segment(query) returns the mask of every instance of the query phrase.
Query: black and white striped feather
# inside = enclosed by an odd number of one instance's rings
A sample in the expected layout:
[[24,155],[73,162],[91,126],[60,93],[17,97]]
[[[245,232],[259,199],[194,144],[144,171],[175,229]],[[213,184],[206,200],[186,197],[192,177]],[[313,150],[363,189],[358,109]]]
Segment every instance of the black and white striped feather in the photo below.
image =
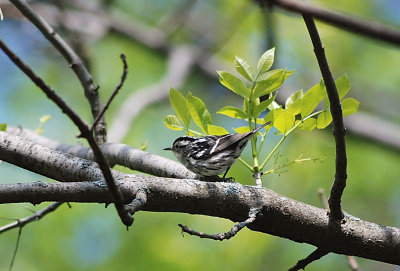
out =
[[198,138],[187,136],[180,137],[175,140],[172,147],[164,149],[167,150],[172,150],[177,158],[186,168],[200,176],[215,176],[225,172],[225,174],[240,155],[250,138],[259,130],[271,122],[268,122],[249,132],[241,134],[228,134],[220,136],[214,136],[212,135]]

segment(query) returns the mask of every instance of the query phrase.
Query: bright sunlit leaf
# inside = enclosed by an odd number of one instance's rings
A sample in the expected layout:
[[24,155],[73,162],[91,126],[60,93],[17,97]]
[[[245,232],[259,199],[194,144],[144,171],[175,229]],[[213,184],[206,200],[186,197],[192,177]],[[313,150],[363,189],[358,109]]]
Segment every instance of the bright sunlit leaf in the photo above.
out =
[[283,110],[274,120],[274,125],[280,132],[284,134],[290,130],[294,125],[295,118],[294,115],[293,115],[285,110]]
[[305,120],[299,125],[299,128],[306,131],[310,131],[314,129],[315,127],[316,129],[317,121],[315,118],[309,118]]
[[342,105],[342,110],[343,116],[347,116],[356,113],[359,107],[359,102],[356,100],[352,98],[345,98],[347,99],[343,99],[341,103]]
[[191,121],[191,116],[188,108],[187,105],[185,97],[177,90],[173,88],[170,88],[169,97],[171,103],[178,117],[184,124],[187,128],[188,128]]
[[304,118],[313,112],[321,101],[323,100],[325,93],[325,86],[323,80],[320,81],[320,82],[311,88],[304,94],[302,99],[301,100],[300,111],[302,118]]
[[235,56],[235,62],[234,60],[235,67],[238,73],[239,73],[248,80],[251,81],[255,80],[254,79],[254,72],[252,68],[249,63],[245,60],[239,57]]
[[327,127],[332,121],[332,116],[330,110],[327,110],[320,113],[317,118],[317,124],[316,124],[318,129],[323,129]]
[[248,117],[245,112],[244,112],[238,108],[237,108],[233,106],[225,106],[216,113],[221,114],[228,116],[232,118],[245,119],[249,118]]
[[269,70],[271,67],[274,61],[274,56],[275,48],[273,48],[268,50],[260,57],[260,58],[257,64],[257,71],[255,81],[257,81],[258,77]]
[[185,128],[182,125],[182,124],[176,115],[168,115],[163,118],[163,122],[169,129],[176,130],[182,130]]
[[226,129],[222,127],[209,124],[208,127],[208,133],[211,135],[225,135],[230,133],[226,130]]
[[228,72],[224,71],[218,71],[220,83],[235,93],[246,99],[249,99],[250,93],[250,92],[245,83],[241,80],[232,74]]
[[244,127],[239,127],[234,129],[235,132],[240,133],[246,133],[250,131],[250,130],[249,126],[242,126]]
[[191,115],[196,124],[200,127],[203,133],[207,134],[208,124],[212,123],[211,122],[211,116],[204,103],[200,98],[193,96],[191,92],[188,92],[186,101],[187,103],[188,108]]

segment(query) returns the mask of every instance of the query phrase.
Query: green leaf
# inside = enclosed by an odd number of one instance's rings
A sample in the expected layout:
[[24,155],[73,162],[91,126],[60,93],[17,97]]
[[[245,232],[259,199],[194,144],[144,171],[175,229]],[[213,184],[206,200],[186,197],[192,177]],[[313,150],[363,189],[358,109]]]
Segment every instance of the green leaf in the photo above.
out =
[[281,70],[276,70],[269,72],[269,76],[264,80],[257,83],[254,90],[253,97],[253,98],[257,98],[265,95],[271,93],[281,87],[284,82],[294,71],[288,71],[285,69],[279,69]]
[[191,92],[188,92],[186,102],[187,100],[187,105],[190,113],[192,117],[196,124],[200,127],[203,132],[203,133],[207,134],[208,132],[208,126],[211,122],[211,116],[204,103],[200,98],[193,96]]
[[188,128],[191,121],[191,116],[187,106],[186,100],[184,96],[177,90],[173,88],[170,88],[169,97],[171,103],[178,117],[184,124],[187,128]]
[[310,131],[314,129],[315,127],[316,129],[317,121],[315,118],[309,118],[305,120],[304,120],[302,124],[299,125],[299,128],[306,131]]
[[220,83],[235,93],[246,99],[249,99],[250,93],[250,92],[245,83],[241,80],[235,76],[228,72],[224,71],[218,71]]
[[163,122],[169,129],[174,130],[182,130],[185,128],[182,125],[182,124],[176,115],[168,115],[163,118]]
[[[350,81],[348,76],[346,75],[348,74],[344,74],[344,75],[340,77],[335,80],[335,84],[338,91],[340,101],[341,100],[347,95],[347,93],[350,91],[351,87]],[[326,109],[329,107],[330,103],[330,102],[326,93],[325,96],[325,104],[324,108]]]
[[250,131],[250,130],[249,126],[242,126],[244,127],[239,127],[234,129],[235,132],[240,133],[246,133]]
[[268,113],[264,118],[265,123],[266,122],[271,121],[272,125],[274,125],[274,122],[279,115],[283,112],[283,109],[280,107],[273,109],[269,112]]
[[275,118],[274,123],[274,125],[280,132],[284,134],[290,130],[294,125],[295,118],[292,114],[285,110],[284,110]]
[[325,86],[323,80],[320,81],[320,82],[308,90],[304,95],[301,101],[300,110],[300,111],[302,118],[304,118],[313,112],[321,101],[323,100],[325,92]]
[[342,105],[342,112],[343,116],[347,116],[356,113],[359,107],[359,102],[356,100],[352,98],[345,98],[347,99],[343,99],[341,103]]
[[317,122],[316,127],[319,129],[323,129],[327,127],[332,121],[332,116],[330,110],[327,110],[320,113],[317,118]]
[[7,123],[0,123],[0,131],[1,131],[5,132],[7,128]]
[[230,133],[226,130],[226,129],[222,127],[209,124],[208,125],[208,131],[210,135],[225,135]]
[[285,107],[291,114],[296,115],[300,113],[301,101],[301,100],[303,97],[303,92],[304,91],[300,90],[288,97],[285,103]]
[[225,106],[216,113],[221,114],[228,116],[232,118],[243,119],[248,119],[248,117],[245,112],[244,112],[238,108],[231,106]]
[[255,80],[257,81],[258,77],[269,70],[271,67],[274,61],[274,54],[275,48],[274,48],[267,50],[261,57],[258,62],[257,67],[257,72]]
[[237,72],[239,73],[248,80],[251,81],[255,80],[254,79],[254,72],[252,68],[249,63],[245,60],[239,57],[235,56],[235,61],[234,61]]
[[259,104],[258,104],[253,112],[253,117],[257,118],[260,114],[268,108],[275,99],[277,95],[278,94],[275,94],[268,99],[263,101]]
[[351,86],[349,78],[346,73],[344,75],[336,79],[335,82],[339,95],[339,99],[341,100],[349,91],[351,88]]

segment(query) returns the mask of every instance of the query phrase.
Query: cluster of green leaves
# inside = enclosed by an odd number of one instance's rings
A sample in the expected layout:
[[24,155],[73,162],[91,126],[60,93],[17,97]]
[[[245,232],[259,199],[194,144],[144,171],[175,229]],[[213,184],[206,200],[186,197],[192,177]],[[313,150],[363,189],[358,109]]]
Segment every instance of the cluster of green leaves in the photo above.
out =
[[[255,69],[244,59],[235,56],[235,70],[246,79],[243,80],[226,71],[218,71],[220,83],[233,92],[243,98],[243,107],[225,106],[216,113],[246,121],[248,125],[234,129],[237,133],[244,133],[256,128],[256,124],[271,123],[265,127],[265,132],[261,134],[261,140],[257,143],[257,136],[251,139],[253,166],[241,160],[252,172],[261,172],[269,160],[289,134],[297,128],[307,131],[317,128],[322,129],[328,126],[332,120],[328,98],[323,80],[305,92],[301,89],[289,96],[283,106],[275,101],[278,90],[293,72],[285,69],[278,69],[270,70],[274,61],[274,47],[264,53],[259,60]],[[200,135],[209,134],[220,135],[228,133],[224,128],[211,124],[211,116],[204,103],[200,98],[194,96],[189,92],[186,98],[178,91],[171,88],[170,93],[170,101],[177,115],[167,115],[163,121],[168,128],[175,130],[186,130],[186,134],[193,135]],[[344,98],[350,89],[350,82],[347,76],[343,75],[335,81],[341,101],[344,116],[352,114],[358,110],[359,102],[352,98]],[[259,161],[260,151],[266,136],[271,127],[275,127],[279,131],[275,134],[281,135],[281,139],[260,165]],[[192,119],[200,128],[203,133],[188,129]],[[324,102],[322,107],[316,111],[318,104]],[[268,110],[268,114],[262,114]]]
[[[191,92],[188,92],[186,98],[177,90],[171,87],[169,95],[170,101],[177,115],[168,115],[164,117],[163,122],[167,127],[173,130],[185,130],[187,135],[196,135],[201,136],[209,134],[212,135],[221,135],[228,134],[228,132],[225,128],[211,124],[211,115],[207,109],[204,103],[199,97],[193,96]],[[201,130],[201,132],[196,131],[188,128],[192,120],[196,123],[196,124]]]

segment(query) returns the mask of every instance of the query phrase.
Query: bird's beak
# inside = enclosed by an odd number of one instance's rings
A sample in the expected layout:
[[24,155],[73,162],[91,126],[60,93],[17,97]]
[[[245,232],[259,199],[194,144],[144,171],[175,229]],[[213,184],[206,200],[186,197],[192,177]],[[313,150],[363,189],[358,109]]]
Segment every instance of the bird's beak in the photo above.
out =
[[168,148],[164,148],[163,150],[172,150],[172,148],[170,147],[166,147]]

